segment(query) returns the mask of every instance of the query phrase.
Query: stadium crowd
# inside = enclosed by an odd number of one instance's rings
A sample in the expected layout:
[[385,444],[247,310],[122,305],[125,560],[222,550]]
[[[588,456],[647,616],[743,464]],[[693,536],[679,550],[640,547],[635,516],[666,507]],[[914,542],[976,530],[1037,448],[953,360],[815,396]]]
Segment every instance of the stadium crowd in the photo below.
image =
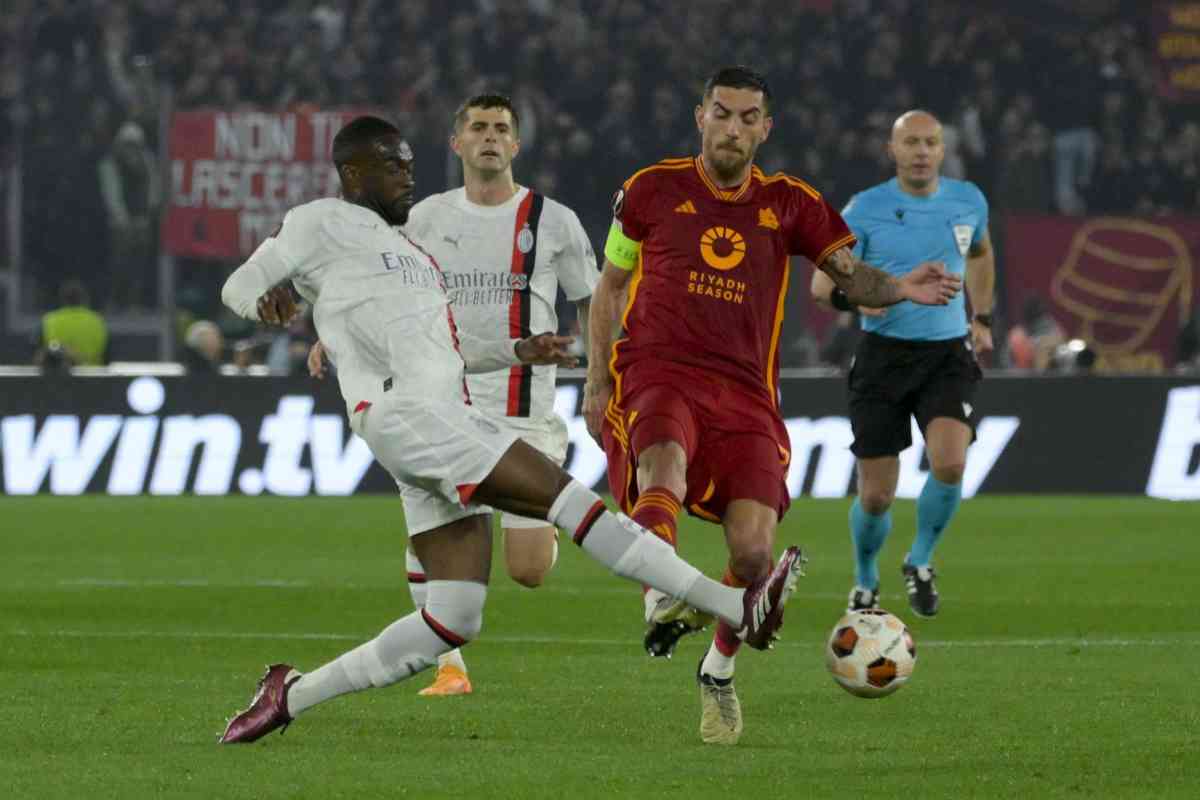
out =
[[853,193],[892,174],[883,145],[896,112],[921,105],[946,122],[946,175],[974,180],[991,200],[994,239],[1006,213],[1200,214],[1200,123],[1155,96],[1147,22],[1139,4],[1113,4],[1121,13],[1088,20],[1064,11],[1032,17],[998,3],[966,4],[944,0],[811,0],[783,5],[771,0],[694,0],[685,4],[636,0],[195,0],[7,0],[0,10],[0,159],[12,161],[20,143],[24,173],[25,271],[37,277],[39,305],[50,306],[62,281],[78,275],[100,308],[153,306],[159,299],[153,282],[154,234],[164,191],[155,158],[162,102],[181,108],[373,107],[402,124],[418,156],[420,194],[447,188],[446,143],[452,111],[462,98],[485,89],[508,89],[521,110],[523,151],[517,165],[519,179],[575,208],[596,243],[604,239],[612,192],[632,171],[658,158],[696,151],[692,111],[703,75],[716,63],[750,62],[766,69],[778,96],[775,133],[760,157],[762,168],[800,174],[839,205]]

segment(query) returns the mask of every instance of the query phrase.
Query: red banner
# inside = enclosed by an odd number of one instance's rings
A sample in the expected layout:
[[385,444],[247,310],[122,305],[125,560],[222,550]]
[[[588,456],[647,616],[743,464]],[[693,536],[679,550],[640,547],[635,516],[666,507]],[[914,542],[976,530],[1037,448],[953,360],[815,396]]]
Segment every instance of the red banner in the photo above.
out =
[[288,208],[314,199],[337,195],[338,179],[330,160],[331,143],[338,130],[359,112],[348,111],[256,112],[194,111],[173,114],[169,135],[170,187],[163,227],[163,243],[169,253],[192,257],[237,260],[248,255],[275,230]]
[[1171,100],[1190,102],[1200,101],[1200,2],[1159,2],[1154,5],[1152,17],[1152,40],[1155,56],[1159,95]]
[[1018,314],[1026,297],[1039,294],[1069,335],[1088,341],[1098,354],[1098,371],[1161,371],[1174,365],[1177,334],[1200,301],[1200,218],[1091,218],[1013,216],[1006,221],[1003,269],[1010,318]]

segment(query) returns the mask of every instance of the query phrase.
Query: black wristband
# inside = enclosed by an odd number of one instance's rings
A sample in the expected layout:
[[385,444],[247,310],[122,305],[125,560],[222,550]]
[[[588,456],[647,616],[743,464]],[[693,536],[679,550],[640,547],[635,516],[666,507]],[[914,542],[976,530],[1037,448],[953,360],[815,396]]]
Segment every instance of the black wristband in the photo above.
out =
[[840,288],[835,287],[831,293],[830,300],[831,304],[835,309],[843,311],[850,311],[854,310],[854,306],[849,302],[847,294]]
[[990,329],[993,323],[993,318],[991,313],[978,313],[974,315],[973,320]]

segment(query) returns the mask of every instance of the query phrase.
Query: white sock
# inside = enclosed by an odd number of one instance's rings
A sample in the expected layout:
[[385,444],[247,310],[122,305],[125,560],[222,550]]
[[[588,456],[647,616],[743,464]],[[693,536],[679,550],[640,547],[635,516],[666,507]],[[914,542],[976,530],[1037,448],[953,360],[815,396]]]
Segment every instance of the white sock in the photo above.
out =
[[311,707],[334,697],[368,688],[385,686],[405,679],[433,665],[440,654],[451,647],[431,629],[418,610],[393,623],[376,637],[317,669],[302,676],[288,691],[288,713],[294,717]]
[[704,576],[693,566],[679,557],[671,546],[626,517],[608,512],[599,496],[573,479],[554,501],[550,510],[549,521],[565,530],[583,550],[621,576],[655,588],[673,597],[683,599],[696,608],[718,615],[736,627],[740,627],[743,615],[742,600],[744,590],[731,588]]
[[406,568],[408,579],[408,586],[415,608],[419,610],[425,606],[427,594],[427,577],[423,566],[410,545],[406,549]]
[[438,669],[448,666],[454,667],[466,673],[467,668],[461,654],[461,650],[457,648],[443,654],[438,657]]
[[734,672],[735,656],[724,656],[718,649],[714,641],[710,647],[703,661],[700,672],[716,678],[723,679],[733,678]]
[[311,706],[340,695],[373,687],[378,688],[404,680],[436,663],[438,656],[477,637],[482,626],[482,612],[486,598],[486,586],[474,582],[437,580],[428,582],[429,592],[425,609],[417,610],[389,626],[375,638],[314,671],[304,675],[288,691],[288,713],[294,717]]
[[653,588],[651,588],[644,592],[643,598],[644,602],[644,618],[647,623],[650,622],[652,613],[654,612],[660,599],[666,597],[665,593]]

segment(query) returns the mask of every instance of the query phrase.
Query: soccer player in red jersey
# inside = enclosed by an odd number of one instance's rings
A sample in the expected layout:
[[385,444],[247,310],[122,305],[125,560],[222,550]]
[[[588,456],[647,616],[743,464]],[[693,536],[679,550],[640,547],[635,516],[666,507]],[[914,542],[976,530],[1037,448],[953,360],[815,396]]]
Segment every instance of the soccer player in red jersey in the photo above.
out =
[[[945,304],[961,290],[961,281],[937,263],[926,263],[898,280],[852,256],[855,238],[837,212],[807,183],[783,174],[766,176],[752,161],[772,127],[770,88],[759,73],[741,66],[723,68],[709,79],[694,114],[701,137],[700,156],[668,159],[635,173],[617,194],[602,276],[593,296],[585,409],[589,429],[607,450],[609,486],[620,506],[643,526],[674,546],[678,513],[682,510],[723,526],[730,557],[724,581],[733,586],[745,586],[771,570],[776,524],[790,504],[785,482],[790,455],[788,435],[778,408],[779,339],[791,255],[802,255],[829,275],[854,305],[887,306],[906,299],[925,304]],[[702,701],[701,737],[708,743],[734,744],[743,729],[740,708],[732,683],[735,655],[741,643],[732,627],[718,622],[713,643],[697,671]],[[646,592],[647,650],[653,656],[670,654],[681,636],[710,622],[675,598]]]

